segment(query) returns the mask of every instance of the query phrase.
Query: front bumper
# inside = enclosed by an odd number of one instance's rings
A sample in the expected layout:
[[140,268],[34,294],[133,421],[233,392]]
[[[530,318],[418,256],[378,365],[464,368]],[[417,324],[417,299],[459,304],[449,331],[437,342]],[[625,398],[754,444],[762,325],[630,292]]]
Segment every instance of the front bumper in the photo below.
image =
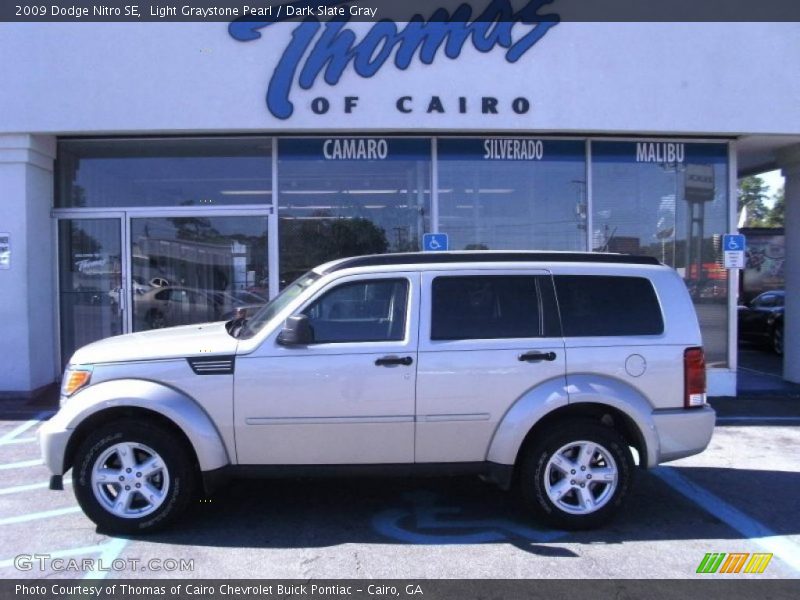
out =
[[666,410],[653,412],[653,420],[659,443],[656,464],[670,461],[700,453],[708,446],[714,430],[716,415],[714,410],[709,405],[701,408]]
[[65,455],[68,442],[73,430],[66,427],[65,419],[60,418],[61,412],[59,412],[41,426],[38,431],[38,438],[41,452],[44,463],[53,475],[63,475],[65,471]]

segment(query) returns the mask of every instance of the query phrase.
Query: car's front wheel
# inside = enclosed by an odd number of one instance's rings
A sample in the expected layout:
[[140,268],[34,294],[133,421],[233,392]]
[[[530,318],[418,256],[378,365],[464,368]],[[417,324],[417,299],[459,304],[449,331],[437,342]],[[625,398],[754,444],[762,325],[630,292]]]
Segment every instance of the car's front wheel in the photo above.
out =
[[86,515],[104,531],[127,534],[151,532],[167,526],[185,510],[194,495],[196,471],[189,451],[175,433],[164,427],[136,422],[116,421],[100,427],[89,434],[78,449],[74,463],[73,483],[77,500]]
[[532,441],[524,451],[520,468],[520,482],[524,502],[538,517],[553,527],[572,530],[598,527],[609,521],[621,506],[630,489],[633,467],[631,453],[624,439],[614,429],[589,421],[580,421],[561,423],[541,439]]

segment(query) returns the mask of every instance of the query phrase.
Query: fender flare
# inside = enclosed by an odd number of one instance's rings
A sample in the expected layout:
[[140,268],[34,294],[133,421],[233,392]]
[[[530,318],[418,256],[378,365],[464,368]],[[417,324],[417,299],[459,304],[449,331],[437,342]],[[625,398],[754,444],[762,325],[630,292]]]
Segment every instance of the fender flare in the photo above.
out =
[[609,406],[626,415],[637,429],[645,448],[646,457],[641,457],[642,462],[646,461],[647,467],[653,467],[657,465],[660,449],[660,441],[653,416],[655,408],[639,390],[624,381],[611,377],[592,374],[569,375],[568,381],[569,405],[584,403],[590,403]]
[[489,445],[486,461],[506,465],[513,465],[516,461],[517,454],[528,433],[539,420],[556,409],[567,406],[569,401],[564,377],[560,376],[546,381],[527,391],[514,402],[499,421]]
[[170,420],[182,431],[192,445],[201,471],[208,471],[228,465],[231,461],[221,435],[210,417],[197,402],[181,391],[152,381],[136,379],[119,379],[106,381],[91,385],[75,394],[50,421],[59,421],[50,425],[60,427],[73,433],[89,417],[113,408],[139,408],[155,412]]
[[654,409],[642,394],[626,383],[612,378],[586,374],[569,375],[567,385],[562,377],[549,380],[528,391],[513,404],[501,419],[492,438],[487,455],[487,461],[507,465],[515,464],[519,451],[529,432],[538,422],[558,409],[583,403],[610,406],[627,416],[640,433],[646,452],[646,465],[652,466],[656,465],[660,444],[652,415]]

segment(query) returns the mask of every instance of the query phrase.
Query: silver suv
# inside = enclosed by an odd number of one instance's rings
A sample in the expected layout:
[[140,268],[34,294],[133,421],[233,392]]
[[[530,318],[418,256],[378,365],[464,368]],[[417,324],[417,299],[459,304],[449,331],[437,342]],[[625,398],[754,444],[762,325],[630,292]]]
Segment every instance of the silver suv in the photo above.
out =
[[61,476],[72,467],[74,492],[85,513],[104,530],[125,533],[152,531],[173,521],[200,491],[209,493],[228,477],[343,473],[406,474],[475,473],[507,489],[516,484],[533,513],[552,526],[570,529],[594,527],[606,522],[629,494],[634,466],[645,468],[703,451],[711,439],[716,414],[706,403],[705,368],[699,325],[686,287],[676,272],[651,258],[599,253],[457,252],[355,257],[327,263],[302,276],[249,319],[179,327],[110,338],[78,349],[64,373],[60,411],[40,429],[42,453],[52,474],[51,489],[61,489]]

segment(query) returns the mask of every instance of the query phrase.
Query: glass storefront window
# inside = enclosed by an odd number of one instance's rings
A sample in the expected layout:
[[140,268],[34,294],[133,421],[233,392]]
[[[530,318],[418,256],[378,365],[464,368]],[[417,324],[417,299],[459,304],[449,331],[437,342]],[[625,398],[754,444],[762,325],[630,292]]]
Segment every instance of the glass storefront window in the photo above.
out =
[[250,216],[234,217],[152,217],[131,219],[132,319],[134,331],[196,323],[230,319],[239,314],[250,317],[266,304],[268,295],[267,238],[267,217]]
[[58,221],[60,315],[62,365],[66,364],[75,349],[103,338],[123,333],[123,316],[119,303],[122,275],[121,225],[119,218],[88,218]]
[[586,146],[584,141],[544,140],[529,138],[440,138],[438,142],[438,165],[439,231],[449,234],[449,245],[452,250],[479,249],[586,250]]
[[56,200],[58,208],[97,207],[213,206],[252,204],[271,204],[271,138],[203,138],[199,139],[97,140],[63,140],[59,142],[57,167],[59,192]]
[[419,251],[422,236],[428,229],[430,209],[431,143],[429,139],[395,138],[299,138],[280,140],[278,154],[280,277],[282,287],[318,264],[341,257],[388,252]]
[[696,305],[709,366],[718,367],[727,365],[727,272],[722,265],[721,237],[727,231],[728,199],[727,145],[665,141],[609,142],[592,142],[592,176],[593,186],[592,245],[594,250],[651,255],[676,269],[684,278]]

